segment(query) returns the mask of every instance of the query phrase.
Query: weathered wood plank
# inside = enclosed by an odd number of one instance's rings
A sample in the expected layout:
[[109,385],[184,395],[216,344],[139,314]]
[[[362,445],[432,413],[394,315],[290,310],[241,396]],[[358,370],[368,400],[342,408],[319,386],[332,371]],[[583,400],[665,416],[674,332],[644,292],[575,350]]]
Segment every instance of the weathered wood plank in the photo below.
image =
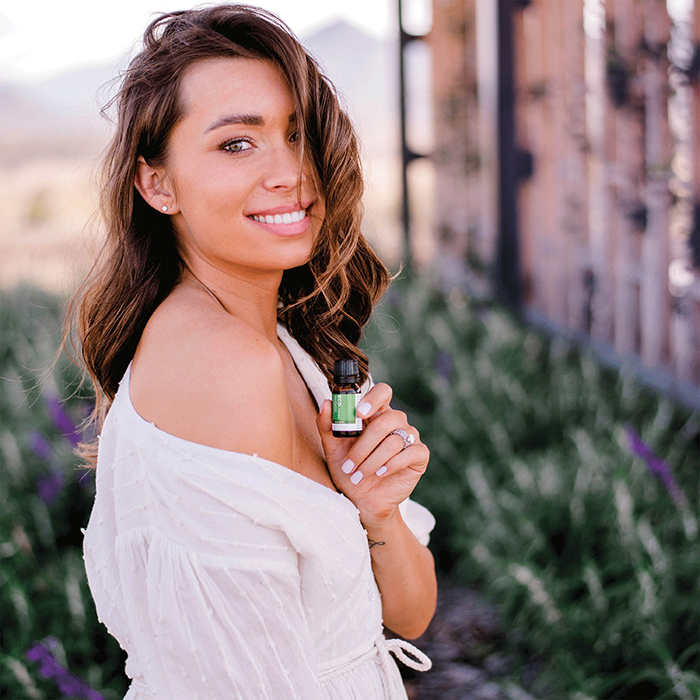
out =
[[[531,33],[540,31],[539,16],[539,0],[534,1],[521,12],[515,14],[514,20],[516,104],[516,142],[523,150],[531,153],[539,152],[542,139],[541,120],[535,116],[539,114],[539,107],[534,103],[532,86],[541,81],[541,57],[537,44]],[[544,303],[541,285],[542,275],[541,264],[534,248],[539,232],[537,215],[543,205],[541,172],[537,163],[532,176],[521,183],[518,191],[520,256],[522,269],[524,304],[543,310]]]
[[587,303],[587,283],[586,271],[588,267],[588,199],[586,109],[584,11],[584,0],[569,0],[559,4],[562,13],[560,39],[564,56],[562,61],[565,114],[565,137],[564,190],[562,230],[565,236],[567,257],[567,315],[569,327],[578,332],[587,331],[586,307]]
[[614,126],[616,137],[616,191],[615,206],[611,214],[617,221],[617,243],[615,265],[616,274],[614,343],[617,351],[623,356],[639,352],[639,332],[640,260],[645,211],[644,194],[645,173],[644,150],[644,97],[640,74],[640,48],[643,42],[643,27],[640,0],[614,0],[611,15],[614,26],[614,42],[608,70],[609,84],[615,105]]
[[[437,237],[438,264],[451,283],[462,283],[468,254],[474,246],[474,237],[479,235],[481,215],[480,144],[479,112],[477,94],[477,71],[476,0],[435,0],[434,22],[430,35],[430,43],[433,60],[433,92],[435,104],[436,135],[433,159],[436,175],[434,208],[435,214],[434,225]],[[486,266],[491,261],[482,261]]]
[[644,13],[644,36],[647,50],[644,71],[645,111],[645,147],[647,176],[646,189],[647,223],[642,244],[641,315],[641,359],[649,367],[662,365],[668,358],[670,302],[668,287],[670,194],[668,188],[670,173],[671,148],[668,118],[669,63],[666,50],[670,35],[670,21],[664,0],[645,0],[642,6]]
[[593,34],[587,37],[587,48],[588,62],[587,79],[589,92],[587,121],[590,145],[589,174],[589,231],[591,266],[591,319],[590,332],[595,338],[609,342],[612,338],[613,321],[611,253],[614,221],[609,215],[612,207],[611,172],[611,150],[614,136],[607,127],[611,120],[611,108],[606,83],[605,6],[600,2],[591,2],[588,9],[597,13],[598,24],[593,29]]

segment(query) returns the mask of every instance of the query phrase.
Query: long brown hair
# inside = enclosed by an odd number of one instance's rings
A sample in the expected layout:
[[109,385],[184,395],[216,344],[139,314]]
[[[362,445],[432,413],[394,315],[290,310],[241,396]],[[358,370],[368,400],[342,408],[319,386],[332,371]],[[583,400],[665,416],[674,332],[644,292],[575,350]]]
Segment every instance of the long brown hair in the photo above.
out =
[[[169,216],[156,211],[144,201],[134,186],[137,158],[142,155],[152,167],[166,162],[169,134],[182,115],[178,89],[185,70],[196,61],[224,56],[271,59],[281,70],[289,85],[300,129],[300,159],[309,158],[325,201],[326,215],[308,263],[284,272],[281,286],[279,318],[330,379],[335,357],[358,357],[363,378],[367,373],[367,357],[357,348],[362,329],[389,280],[388,272],[360,232],[363,180],[356,135],[332,85],[286,25],[274,15],[262,9],[244,5],[221,5],[202,9],[166,13],[153,20],[144,33],[143,49],[130,63],[114,101],[117,107],[116,130],[103,160],[101,209],[106,227],[106,244],[91,274],[75,294],[68,307],[67,336],[75,317],[82,359],[96,391],[96,421],[101,424],[150,316],[181,279],[182,265]],[[95,449],[82,451],[93,462]]]

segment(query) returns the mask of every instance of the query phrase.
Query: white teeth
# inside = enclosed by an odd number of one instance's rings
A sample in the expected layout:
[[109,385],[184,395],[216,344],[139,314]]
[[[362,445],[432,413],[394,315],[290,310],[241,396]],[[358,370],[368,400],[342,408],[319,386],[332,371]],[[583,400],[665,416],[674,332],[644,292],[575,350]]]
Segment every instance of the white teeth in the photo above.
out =
[[280,215],[281,214],[273,215],[264,215],[266,216],[254,215],[250,217],[257,222],[272,224],[289,224],[298,222],[304,219],[306,215],[305,210],[297,210],[297,211]]

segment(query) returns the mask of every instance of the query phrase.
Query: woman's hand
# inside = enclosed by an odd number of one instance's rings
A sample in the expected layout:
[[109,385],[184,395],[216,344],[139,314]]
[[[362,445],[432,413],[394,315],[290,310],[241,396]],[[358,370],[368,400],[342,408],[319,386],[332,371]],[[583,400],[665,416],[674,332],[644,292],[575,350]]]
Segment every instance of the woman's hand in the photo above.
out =
[[[433,558],[428,548],[420,544],[401,517],[398,507],[412,492],[428,465],[429,451],[421,441],[417,430],[408,424],[405,414],[390,407],[392,391],[387,384],[376,384],[364,397],[357,411],[366,422],[359,438],[336,438],[332,436],[331,417],[331,401],[325,400],[317,420],[328,467],[336,487],[350,499],[360,512],[360,518],[369,538],[381,546],[369,548],[373,572],[382,597],[383,623],[397,634],[413,640],[424,632],[435,610],[437,591]],[[398,429],[414,437],[414,443],[404,449],[403,437],[391,432]]]
[[[358,407],[358,414],[364,421],[362,435],[356,438],[337,438],[332,435],[331,400],[324,401],[317,422],[329,470],[336,487],[350,499],[359,510],[362,524],[375,526],[389,520],[396,514],[399,504],[409,496],[427,467],[430,451],[421,441],[417,430],[408,424],[406,414],[389,407],[393,392],[387,384],[379,383],[369,390]],[[415,438],[413,444],[405,448],[403,438],[391,432],[399,428]]]

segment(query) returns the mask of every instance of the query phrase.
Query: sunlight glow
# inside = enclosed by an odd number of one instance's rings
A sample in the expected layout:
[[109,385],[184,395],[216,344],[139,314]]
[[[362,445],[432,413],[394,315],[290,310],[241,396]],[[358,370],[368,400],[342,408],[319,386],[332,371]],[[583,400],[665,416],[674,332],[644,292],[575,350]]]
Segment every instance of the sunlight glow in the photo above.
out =
[[[122,0],[118,3],[103,3],[92,0],[65,0],[59,3],[47,0],[30,3],[0,0],[0,77],[21,80],[44,78],[69,66],[112,59],[116,62],[133,48],[150,19],[159,12],[176,10],[197,4],[165,0],[157,4],[150,0]],[[394,0],[355,0],[351,3],[339,0],[262,0],[252,2],[279,15],[298,34],[303,35],[339,16],[348,20],[377,36],[388,36],[395,22]]]

